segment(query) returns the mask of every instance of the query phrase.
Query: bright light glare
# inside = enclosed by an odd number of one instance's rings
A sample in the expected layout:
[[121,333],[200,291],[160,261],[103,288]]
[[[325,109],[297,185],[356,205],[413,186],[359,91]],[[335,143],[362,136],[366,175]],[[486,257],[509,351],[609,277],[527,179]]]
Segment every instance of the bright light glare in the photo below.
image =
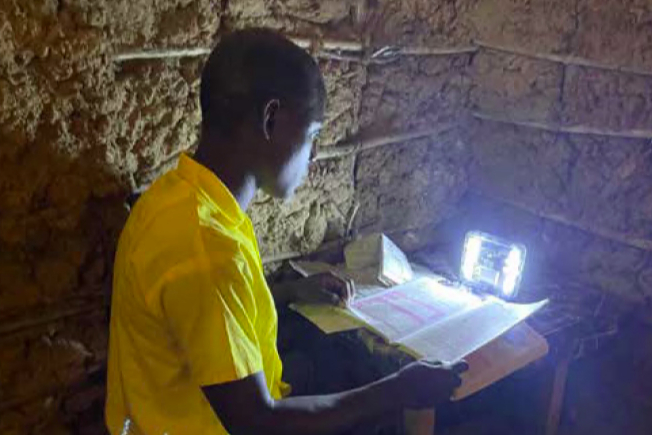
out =
[[522,260],[521,250],[513,246],[505,260],[505,263],[503,269],[504,278],[502,287],[502,291],[505,296],[509,297],[513,294],[520,272]]
[[513,243],[495,236],[477,231],[470,231],[466,237],[462,257],[460,274],[465,283],[478,291],[493,293],[505,299],[511,299],[515,297],[520,282],[526,255],[526,250],[525,246]]
[[473,280],[475,268],[479,258],[481,249],[482,241],[481,237],[476,235],[470,235],[467,240],[466,245],[464,251],[464,256],[462,264],[462,272],[465,279],[471,281]]

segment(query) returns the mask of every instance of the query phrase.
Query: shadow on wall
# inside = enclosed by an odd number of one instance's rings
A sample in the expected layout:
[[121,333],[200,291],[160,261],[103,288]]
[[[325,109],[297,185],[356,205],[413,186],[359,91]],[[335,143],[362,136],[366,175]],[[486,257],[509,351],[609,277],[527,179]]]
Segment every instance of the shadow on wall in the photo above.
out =
[[[179,120],[173,116],[157,116],[144,103],[158,104],[157,95],[190,95],[189,86],[180,72],[172,80],[154,68],[120,68],[111,59],[112,45],[100,27],[79,21],[85,16],[75,9],[74,2],[0,2],[0,182],[0,376],[0,433],[95,433],[102,430],[103,378],[107,351],[108,325],[107,310],[115,245],[127,215],[124,199],[134,186],[133,173],[150,163],[146,155],[141,162],[136,156],[143,145],[136,140]],[[150,80],[163,86],[174,85],[178,92],[174,94],[149,85]],[[134,83],[148,82],[134,90]]]
[[[21,152],[0,158],[0,292],[0,433],[33,433],[46,428],[50,434],[54,428],[83,424],[79,415],[89,407],[103,401],[103,386],[99,388],[106,358],[108,331],[107,305],[110,288],[112,264],[116,241],[127,215],[124,203],[126,184],[106,167],[106,163],[91,151],[71,157],[53,148],[58,133],[46,127],[37,132],[38,139],[26,145]],[[67,400],[75,394],[74,401]]]
[[606,354],[572,366],[569,376],[569,381],[560,435],[608,435],[622,433],[634,435],[650,434],[650,414],[652,410],[652,401],[649,396],[652,389],[652,368],[651,359],[652,331],[649,326],[633,324],[626,327],[611,351]]

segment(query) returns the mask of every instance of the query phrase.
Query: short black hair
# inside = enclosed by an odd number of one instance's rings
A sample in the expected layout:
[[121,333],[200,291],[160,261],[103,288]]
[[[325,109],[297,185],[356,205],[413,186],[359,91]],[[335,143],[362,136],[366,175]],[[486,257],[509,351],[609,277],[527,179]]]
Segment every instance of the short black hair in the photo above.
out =
[[265,102],[277,98],[283,104],[290,104],[308,116],[310,120],[320,121],[324,116],[325,88],[322,75],[316,62],[307,52],[282,35],[274,31],[260,28],[251,28],[233,32],[223,37],[213,50],[203,69],[201,80],[200,100],[202,113],[202,124],[204,128],[214,129],[225,135],[229,135],[245,116],[255,109],[261,117]]

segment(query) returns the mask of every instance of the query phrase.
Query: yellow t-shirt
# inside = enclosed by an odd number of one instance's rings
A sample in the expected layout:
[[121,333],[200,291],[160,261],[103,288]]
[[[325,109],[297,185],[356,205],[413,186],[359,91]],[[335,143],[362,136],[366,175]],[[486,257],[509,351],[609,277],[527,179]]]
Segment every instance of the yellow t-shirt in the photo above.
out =
[[251,223],[229,191],[213,173],[183,154],[177,168],[158,179],[136,204],[120,237],[115,263],[110,331],[106,421],[111,434],[131,433],[152,435],[199,434],[222,434],[226,432],[199,387],[238,380],[260,371],[264,372],[270,393],[276,398],[281,397],[281,364],[276,347],[277,316],[272,297],[265,281],[257,244]]

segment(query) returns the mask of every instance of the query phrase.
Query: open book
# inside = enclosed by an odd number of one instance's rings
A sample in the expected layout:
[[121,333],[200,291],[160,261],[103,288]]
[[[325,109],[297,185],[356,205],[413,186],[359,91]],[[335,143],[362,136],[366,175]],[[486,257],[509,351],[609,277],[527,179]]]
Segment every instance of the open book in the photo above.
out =
[[451,362],[464,358],[469,362],[470,370],[463,375],[463,385],[457,390],[455,398],[460,399],[476,392],[546,354],[548,350],[546,341],[522,321],[545,305],[546,301],[532,304],[520,304],[508,303],[493,297],[482,298],[458,288],[450,287],[433,277],[417,277],[415,280],[356,299],[346,308],[317,305],[297,305],[293,308],[328,333],[350,329],[364,327],[376,333],[389,343],[397,345],[406,352],[416,357],[437,361]]

